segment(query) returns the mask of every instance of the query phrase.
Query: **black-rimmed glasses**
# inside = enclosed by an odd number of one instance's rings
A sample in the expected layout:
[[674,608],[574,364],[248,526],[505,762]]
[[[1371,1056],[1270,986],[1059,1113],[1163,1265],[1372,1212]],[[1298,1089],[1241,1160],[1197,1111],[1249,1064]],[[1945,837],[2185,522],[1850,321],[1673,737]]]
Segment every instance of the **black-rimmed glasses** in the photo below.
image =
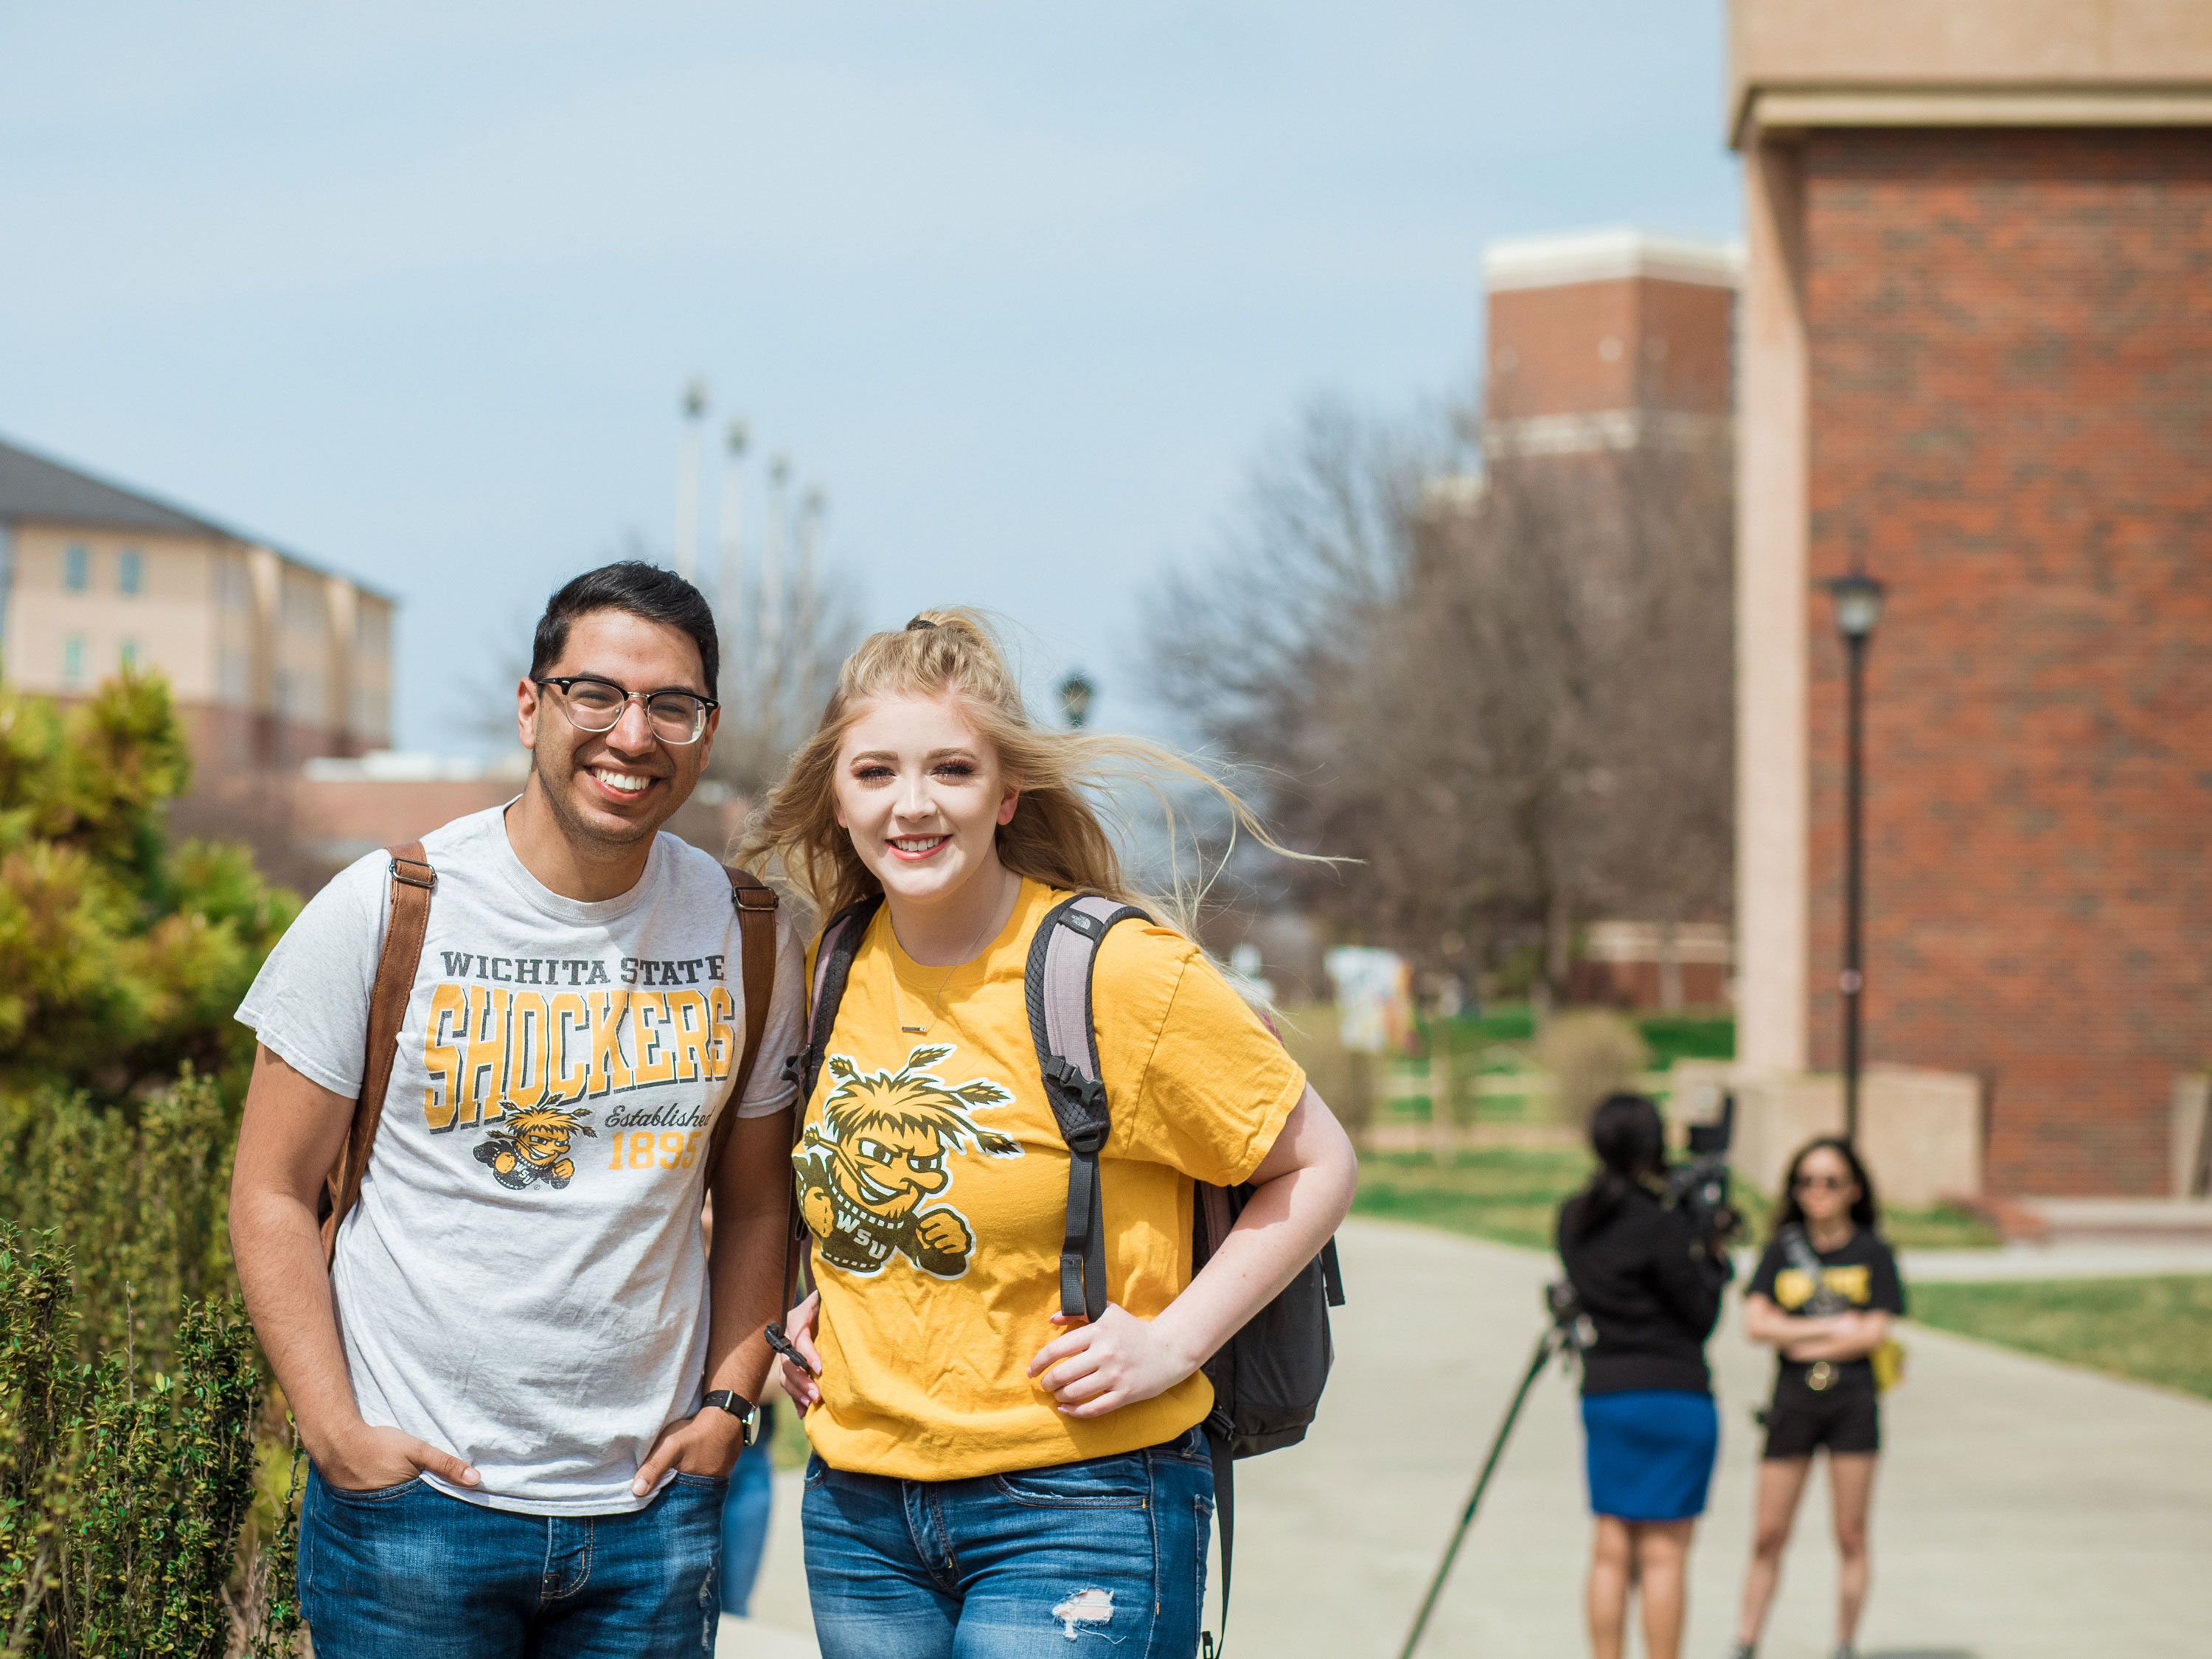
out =
[[634,700],[643,705],[649,729],[659,741],[675,746],[696,743],[704,732],[708,714],[719,706],[719,701],[682,691],[631,692],[611,682],[591,677],[573,676],[532,679],[536,685],[557,687],[568,720],[577,729],[596,734],[611,731],[620,721],[627,705]]

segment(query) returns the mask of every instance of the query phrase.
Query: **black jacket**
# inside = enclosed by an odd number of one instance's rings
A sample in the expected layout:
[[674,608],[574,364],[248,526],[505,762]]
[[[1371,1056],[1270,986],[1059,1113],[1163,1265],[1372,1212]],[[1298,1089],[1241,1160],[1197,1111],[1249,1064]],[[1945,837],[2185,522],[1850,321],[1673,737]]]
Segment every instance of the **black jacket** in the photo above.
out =
[[1717,1322],[1729,1267],[1708,1253],[1680,1212],[1668,1208],[1649,1190],[1638,1186],[1589,1237],[1577,1236],[1574,1223],[1582,1196],[1568,1200],[1560,1212],[1559,1248],[1570,1279],[1596,1331],[1596,1341],[1584,1356],[1583,1393],[1589,1395],[1644,1389],[1711,1390],[1702,1346]]

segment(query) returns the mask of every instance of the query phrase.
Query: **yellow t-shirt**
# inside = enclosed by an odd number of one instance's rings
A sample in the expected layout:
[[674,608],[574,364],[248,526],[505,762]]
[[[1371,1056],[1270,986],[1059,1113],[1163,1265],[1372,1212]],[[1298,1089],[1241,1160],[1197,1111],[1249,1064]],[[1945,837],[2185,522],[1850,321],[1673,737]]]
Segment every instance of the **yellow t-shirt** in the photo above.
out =
[[[1027,1366],[1055,1335],[1069,1158],[1044,1091],[1028,1022],[1023,976],[1036,926],[1063,894],[1026,878],[1009,923],[981,957],[951,972],[912,962],[879,909],[856,954],[794,1160],[802,1213],[815,1236],[823,1398],[805,1419],[812,1446],[832,1468],[890,1477],[944,1481],[1115,1455],[1167,1441],[1204,1419],[1212,1398],[1203,1374],[1097,1419],[1066,1418]],[[1231,1185],[1251,1176],[1304,1091],[1305,1077],[1255,1015],[1180,933],[1131,921],[1109,933],[1095,963],[1093,1013],[1113,1127],[1101,1158],[1109,1297],[1135,1316],[1154,1317],[1189,1283],[1194,1180]]]

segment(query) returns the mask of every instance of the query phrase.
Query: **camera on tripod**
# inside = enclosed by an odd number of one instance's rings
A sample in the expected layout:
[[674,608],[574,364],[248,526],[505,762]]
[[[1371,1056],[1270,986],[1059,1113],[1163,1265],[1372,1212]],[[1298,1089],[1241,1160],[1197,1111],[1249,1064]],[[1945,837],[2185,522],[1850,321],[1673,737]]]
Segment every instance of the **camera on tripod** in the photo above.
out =
[[1719,1118],[1712,1122],[1689,1126],[1686,1159],[1667,1169],[1664,1180],[1667,1203],[1686,1215],[1696,1235],[1717,1250],[1741,1232],[1743,1220],[1729,1201],[1729,1154],[1735,1105],[1732,1092],[1723,1096]]

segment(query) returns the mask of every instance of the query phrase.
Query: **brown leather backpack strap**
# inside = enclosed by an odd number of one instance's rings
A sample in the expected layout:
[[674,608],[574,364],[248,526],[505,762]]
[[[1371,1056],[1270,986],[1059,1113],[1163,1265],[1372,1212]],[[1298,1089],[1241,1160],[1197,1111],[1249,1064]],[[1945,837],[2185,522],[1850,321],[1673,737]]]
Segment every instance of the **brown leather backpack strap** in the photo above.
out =
[[749,872],[725,865],[740,927],[740,990],[744,1004],[744,1050],[738,1063],[735,1084],[724,1109],[718,1117],[711,1139],[708,1168],[710,1189],[713,1176],[757,1062],[775,983],[778,895]]
[[343,1151],[326,1179],[328,1208],[322,1220],[322,1240],[326,1263],[333,1257],[338,1228],[356,1201],[379,1125],[427,931],[435,871],[424,858],[420,841],[386,849],[391,860],[391,909],[371,994],[362,1085]]

